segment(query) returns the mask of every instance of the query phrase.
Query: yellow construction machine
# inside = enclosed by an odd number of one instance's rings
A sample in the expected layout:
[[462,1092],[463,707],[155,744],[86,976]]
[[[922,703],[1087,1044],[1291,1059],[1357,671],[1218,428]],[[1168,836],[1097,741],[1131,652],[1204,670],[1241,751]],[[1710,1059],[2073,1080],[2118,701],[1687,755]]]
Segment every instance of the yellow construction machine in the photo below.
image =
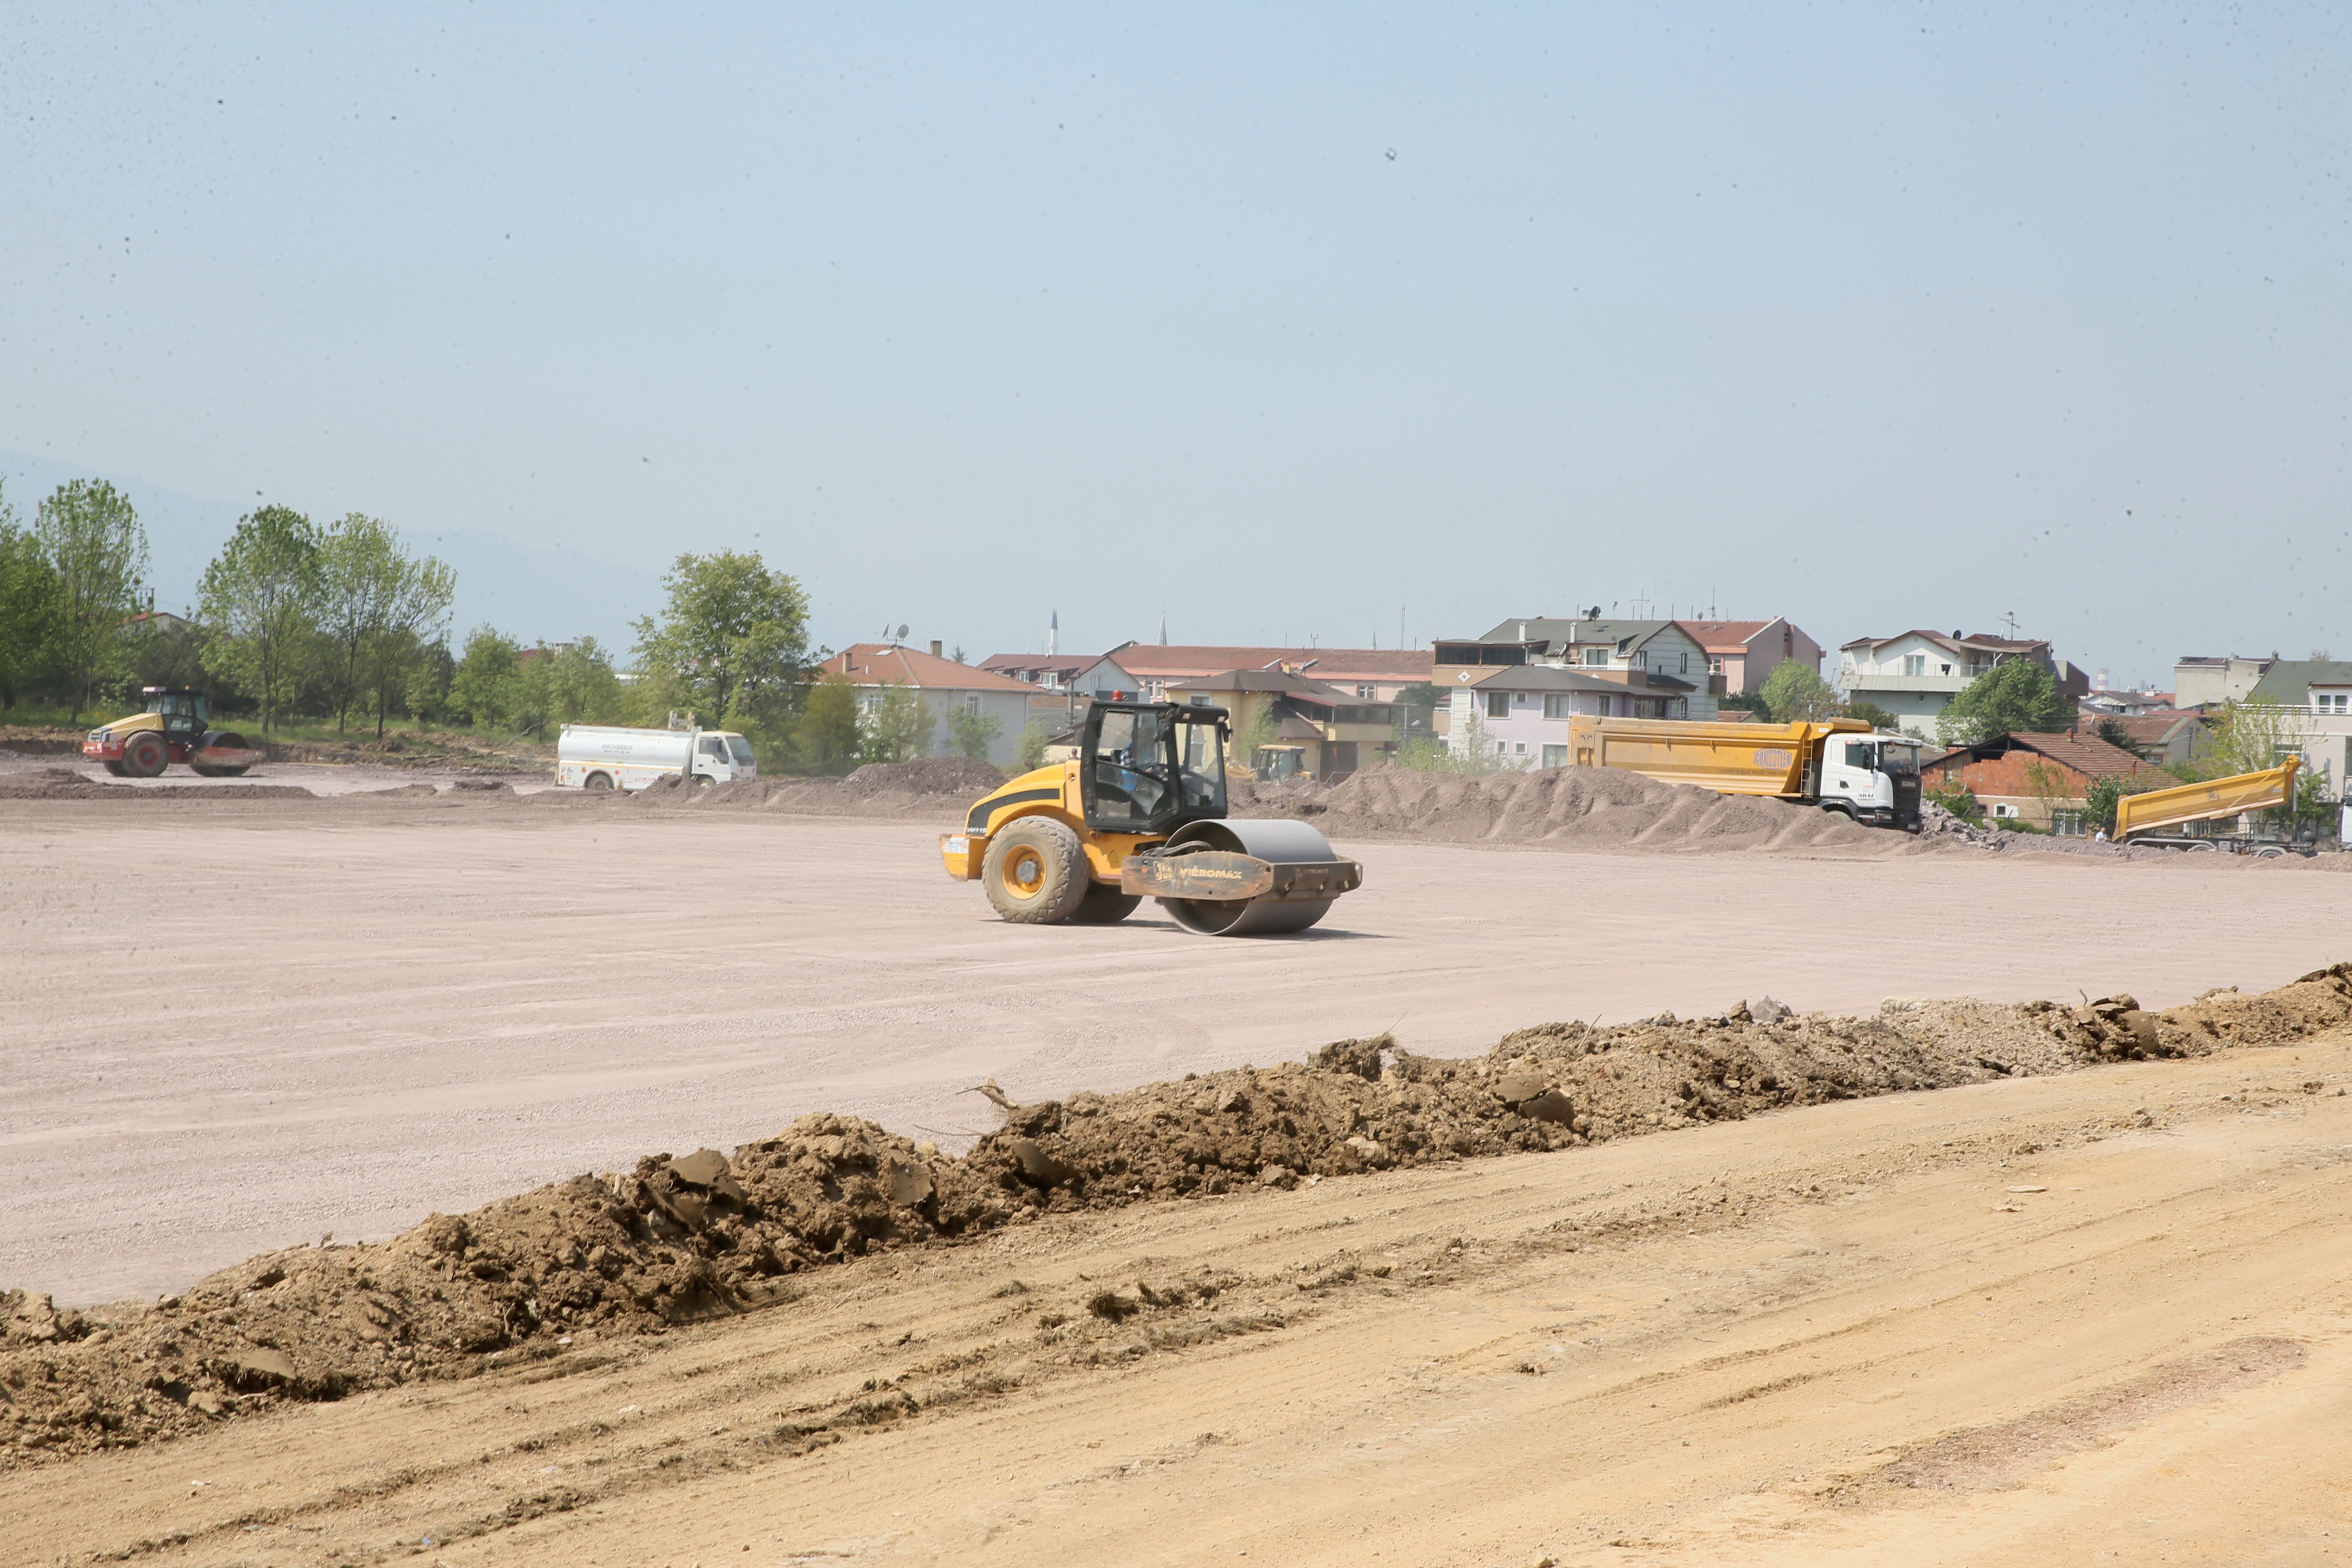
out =
[[208,695],[184,688],[148,687],[142,693],[148,700],[147,710],[89,731],[82,747],[83,754],[119,776],[152,777],[162,774],[170,763],[182,763],[205,776],[239,776],[267,755],[236,732],[210,731]]
[[2292,802],[2301,757],[2293,755],[2274,768],[2124,796],[2116,802],[2115,841],[2205,850],[2235,849],[2270,858],[2289,852],[2286,845],[2255,840],[2239,840],[2165,833],[2198,822],[2221,819]]
[[1225,710],[1206,706],[1111,701],[1093,704],[1079,733],[1075,756],[1017,776],[971,806],[963,832],[940,835],[939,849],[950,877],[982,882],[991,904],[1004,920],[1024,923],[1108,924],[1125,920],[1146,896],[1156,898],[1180,925],[1202,934],[1237,936],[1298,932],[1318,922],[1338,897],[1361,885],[1360,864],[1338,857],[1321,833],[1302,821],[1227,819],[1226,762],[1231,721]]

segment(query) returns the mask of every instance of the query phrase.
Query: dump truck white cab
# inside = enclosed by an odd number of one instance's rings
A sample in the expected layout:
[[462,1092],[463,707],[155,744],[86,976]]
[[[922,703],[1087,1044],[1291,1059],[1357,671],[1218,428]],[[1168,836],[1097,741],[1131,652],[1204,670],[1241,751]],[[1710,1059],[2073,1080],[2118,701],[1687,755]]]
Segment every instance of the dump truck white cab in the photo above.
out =
[[1913,738],[1884,733],[1855,735],[1841,733],[1826,737],[1822,748],[1814,795],[1822,806],[1867,825],[1916,830],[1920,821],[1921,790],[1919,755],[1923,742]]
[[696,788],[757,776],[755,756],[747,739],[736,732],[693,728],[678,730],[565,724],[559,734],[557,784],[593,791],[642,789],[665,777],[684,773]]

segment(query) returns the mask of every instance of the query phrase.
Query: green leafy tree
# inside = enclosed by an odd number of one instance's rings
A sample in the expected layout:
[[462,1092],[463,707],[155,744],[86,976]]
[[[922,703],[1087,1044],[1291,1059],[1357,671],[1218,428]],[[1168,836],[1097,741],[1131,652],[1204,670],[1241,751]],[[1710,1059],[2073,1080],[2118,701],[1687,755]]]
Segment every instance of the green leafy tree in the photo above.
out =
[[1847,703],[1844,710],[1845,716],[1869,723],[1875,731],[1893,733],[1898,731],[1900,723],[1899,716],[1877,705],[1865,700]]
[[1969,824],[1980,826],[1985,818],[1981,805],[1964,784],[1954,782],[1942,787],[1926,792],[1923,798],[1935,804],[1959,819]]
[[866,714],[863,731],[863,753],[868,762],[903,763],[929,754],[936,721],[918,689],[895,680],[883,686],[877,700]]
[[62,585],[35,534],[18,525],[14,511],[0,494],[0,707],[15,709],[21,692],[52,675],[63,618]]
[[58,579],[56,627],[52,637],[53,661],[65,683],[74,719],[89,706],[97,683],[123,666],[121,626],[126,616],[136,612],[149,557],[144,531],[130,501],[104,480],[76,480],[58,487],[38,508],[34,531],[47,564]]
[[1002,720],[995,714],[977,712],[959,706],[949,714],[948,727],[951,743],[957,753],[965,757],[986,760],[993,742],[1003,732]]
[[500,729],[516,715],[523,697],[515,643],[486,624],[470,632],[448,684],[446,700],[449,711],[460,714],[478,728]]
[[515,721],[542,738],[549,724],[604,721],[617,717],[624,702],[622,687],[609,658],[593,637],[583,637],[572,644],[533,651],[534,657],[520,658],[513,689]]
[[454,593],[454,573],[432,557],[414,558],[402,547],[396,530],[379,520],[352,512],[327,530],[320,542],[318,618],[320,637],[328,655],[320,673],[341,731],[352,707],[373,699],[379,737],[400,672],[421,641],[438,632]]
[[199,593],[205,668],[238,682],[257,702],[265,732],[281,723],[299,686],[316,635],[313,615],[320,582],[320,534],[305,516],[288,508],[270,505],[247,515],[204,574]]
[[1043,721],[1031,720],[1016,740],[1014,751],[1017,764],[1024,773],[1043,765],[1045,750],[1050,742],[1052,732]]
[[750,721],[779,728],[793,711],[807,658],[807,598],[795,578],[768,569],[758,552],[722,552],[709,555],[681,554],[663,580],[667,600],[661,617],[642,617],[635,623],[639,666],[664,694],[717,723],[740,709]]
[[2277,768],[2286,756],[2301,751],[2308,731],[2299,710],[2241,701],[2230,701],[2207,721],[2210,728],[2199,757],[2200,777],[2211,778]]
[[382,738],[387,714],[396,700],[404,700],[418,660],[431,657],[443,665],[449,663],[446,642],[449,610],[455,595],[455,570],[432,556],[411,558],[403,555],[394,591],[389,596],[377,626],[363,645],[363,663],[376,710],[376,733]]
[[2147,749],[2129,733],[2117,719],[2108,717],[2098,720],[2095,728],[2097,738],[2136,757],[2145,760],[2147,754]]
[[1938,738],[1948,746],[1975,744],[2004,733],[2043,732],[2063,728],[2069,711],[2051,671],[2027,659],[2009,658],[1969,682],[1937,717]]
[[444,638],[409,649],[398,677],[401,706],[415,723],[439,723],[446,721],[449,714],[449,694],[457,665]]
[[836,671],[825,674],[810,687],[800,711],[791,726],[792,750],[799,764],[812,773],[844,773],[856,762],[859,739],[858,704],[856,689],[845,675]]
[[1782,661],[1768,675],[1758,694],[1769,719],[1774,722],[1815,721],[1832,716],[1839,710],[1839,700],[1833,689],[1811,667],[1794,659]]

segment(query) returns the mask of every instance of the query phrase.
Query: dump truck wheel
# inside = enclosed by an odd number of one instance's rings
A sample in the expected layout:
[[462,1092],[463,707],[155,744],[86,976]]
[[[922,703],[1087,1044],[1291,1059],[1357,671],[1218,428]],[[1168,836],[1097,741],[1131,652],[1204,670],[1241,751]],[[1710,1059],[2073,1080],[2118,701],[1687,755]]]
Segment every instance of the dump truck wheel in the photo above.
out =
[[152,731],[142,731],[132,736],[126,744],[122,763],[125,774],[134,777],[155,777],[163,773],[170,759],[170,750],[162,734]]
[[1070,923],[1102,925],[1117,923],[1127,919],[1142,901],[1142,895],[1125,893],[1111,886],[1089,880],[1087,889],[1076,909],[1069,917]]
[[989,900],[1003,919],[1018,923],[1056,923],[1068,920],[1084,900],[1092,879],[1076,832],[1056,820],[1034,816],[1021,819],[992,838],[983,863],[983,881]]

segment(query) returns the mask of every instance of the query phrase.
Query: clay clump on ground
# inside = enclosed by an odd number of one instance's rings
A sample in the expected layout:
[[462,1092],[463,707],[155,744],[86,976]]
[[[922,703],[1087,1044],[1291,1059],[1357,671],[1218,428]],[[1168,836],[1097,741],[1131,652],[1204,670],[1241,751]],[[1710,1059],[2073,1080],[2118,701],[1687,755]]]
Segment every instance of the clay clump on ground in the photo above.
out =
[[384,1244],[293,1248],[253,1258],[159,1301],[71,1312],[25,1291],[0,1293],[0,1467],[185,1434],[237,1413],[477,1371],[790,1301],[803,1271],[879,1250],[946,1243],[1058,1210],[1281,1187],[1328,1176],[1521,1151],[1558,1150],[1835,1100],[2078,1069],[2119,1058],[2183,1056],[2301,1039],[2352,1021],[2352,963],[2258,996],[2219,991],[2158,1014],[2120,994],[2077,1006],[1892,1001],[1874,1018],[1831,1017],[1744,1004],[1706,1019],[1660,1017],[1603,1028],[1570,1021],[1516,1031],[1476,1059],[1423,1058],[1382,1037],[1334,1042],[1303,1061],[1025,1105],[988,1085],[1005,1123],[960,1158],[850,1116],[818,1114],[735,1151],[648,1155],[629,1173],[577,1176],[459,1216],[437,1215]]

